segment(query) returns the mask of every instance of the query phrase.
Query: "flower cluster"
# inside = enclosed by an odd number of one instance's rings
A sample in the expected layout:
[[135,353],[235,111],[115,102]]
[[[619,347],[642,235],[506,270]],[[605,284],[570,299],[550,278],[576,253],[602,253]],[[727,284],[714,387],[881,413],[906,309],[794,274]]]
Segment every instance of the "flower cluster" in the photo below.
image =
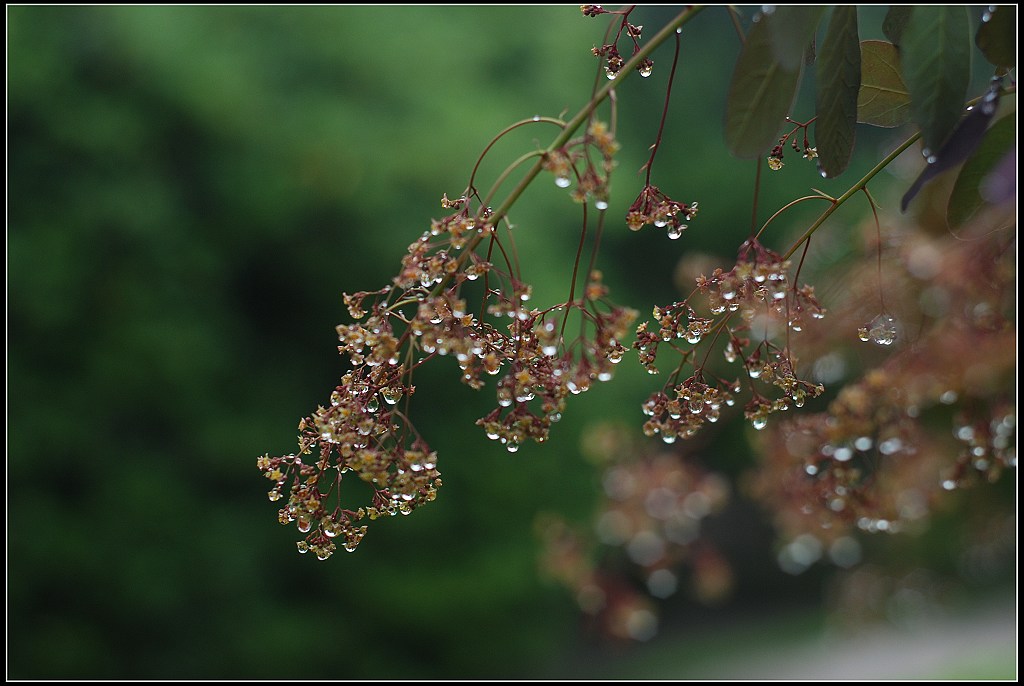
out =
[[[741,246],[736,265],[728,272],[718,268],[709,276],[697,276],[695,292],[707,297],[707,309],[711,317],[700,316],[687,300],[653,308],[653,323],[641,322],[634,343],[641,364],[652,374],[658,373],[656,362],[660,346],[667,344],[680,353],[682,359],[672,377],[678,378],[685,364],[693,364],[694,374],[680,384],[673,382],[651,396],[643,405],[644,414],[650,418],[643,424],[646,435],[660,434],[666,442],[693,437],[704,424],[717,422],[723,405],[732,406],[744,385],[740,378],[730,382],[715,378],[708,384],[703,362],[697,362],[696,347],[710,336],[712,347],[725,333],[724,356],[727,363],[741,362],[743,369],[742,379],[748,380],[752,397],[745,407],[745,416],[756,429],[763,429],[771,413],[803,406],[808,398],[818,397],[824,390],[822,385],[799,378],[796,373],[796,361],[788,344],[789,332],[801,332],[807,321],[821,319],[825,314],[811,286],[790,287],[788,276],[789,263],[753,238]],[[771,334],[779,329],[785,332],[787,344],[780,346],[772,341]],[[777,397],[767,397],[754,383],[776,388]],[[761,339],[752,344],[750,332],[761,333]],[[679,341],[685,341],[686,347],[679,348]],[[731,322],[735,314],[739,315],[737,322]]]
[[[581,5],[580,9],[585,17],[595,17],[605,13],[622,15],[622,20],[615,38],[611,43],[592,48],[592,53],[596,56],[604,59],[604,70],[608,79],[615,79],[625,64],[625,59],[621,56],[617,46],[619,40],[624,32],[632,42],[632,53],[634,54],[640,50],[639,42],[642,36],[643,26],[630,23],[628,19],[631,9],[619,12],[613,12],[606,10],[600,5]],[[649,77],[653,71],[653,60],[645,57],[637,66],[637,71],[641,77]]]
[[646,225],[651,224],[658,228],[666,228],[669,239],[678,239],[688,227],[686,223],[694,218],[698,211],[698,203],[694,201],[689,203],[674,201],[663,193],[655,186],[648,184],[642,190],[627,211],[626,220],[627,226],[633,231],[638,231]]
[[524,312],[509,325],[510,336],[502,338],[502,346],[493,350],[498,366],[487,369],[490,374],[500,373],[502,361],[508,361],[508,370],[497,383],[498,407],[477,422],[492,440],[499,440],[512,453],[528,438],[541,443],[547,439],[551,424],[559,420],[567,397],[587,391],[594,381],[607,381],[612,378],[615,365],[620,362],[626,350],[620,341],[627,335],[637,313],[631,310],[614,306],[598,308],[592,296],[603,296],[604,289],[599,272],[594,272],[587,287],[587,305],[580,305],[580,311],[593,332],[592,336],[580,336],[571,347],[562,344],[558,314],[561,308],[542,312]]
[[[288,487],[288,503],[277,513],[280,524],[295,523],[299,532],[308,535],[297,544],[300,553],[313,551],[319,559],[326,560],[335,550],[339,540],[346,551],[353,552],[368,528],[362,522],[384,515],[409,514],[417,507],[433,500],[442,483],[436,467],[436,456],[395,406],[404,397],[412,394],[415,388],[404,383],[408,370],[397,358],[398,343],[378,305],[364,325],[339,325],[340,352],[348,356],[352,366],[331,395],[330,403],[299,422],[299,452],[285,457],[260,457],[257,466],[274,485],[267,495],[271,501],[279,501]],[[342,478],[349,472],[373,489],[369,507],[343,509],[339,500]],[[358,309],[357,298],[348,298],[351,307]],[[329,506],[333,497],[337,502],[333,509]]]
[[657,374],[658,370],[655,365],[659,343],[670,343],[678,339],[684,340],[691,345],[697,345],[712,327],[713,319],[699,317],[688,303],[684,301],[660,307],[656,306],[653,310],[653,317],[658,329],[657,334],[649,327],[648,322],[643,322],[638,326],[634,346],[638,350],[640,363],[652,374]]
[[[895,349],[888,359],[842,389],[824,412],[793,419],[762,435],[765,464],[751,483],[754,496],[776,511],[776,523],[786,536],[815,535],[840,536],[853,529],[882,533],[913,530],[943,502],[945,492],[998,479],[1006,470],[1015,468],[1016,407],[1014,397],[1016,331],[1012,318],[1014,297],[1012,255],[994,233],[969,242],[914,234],[902,240],[898,259],[890,260],[886,301],[910,323],[904,328],[918,332],[916,338]],[[861,321],[871,289],[866,285],[837,304],[837,316],[847,322]],[[893,343],[896,317],[883,313],[860,336],[889,348]],[[850,339],[850,330],[840,327],[819,344],[835,359],[835,348]]]
[[714,423],[718,421],[723,406],[731,406],[735,405],[734,393],[739,393],[741,389],[739,382],[725,388],[707,385],[700,373],[677,385],[668,393],[663,389],[652,394],[642,406],[643,413],[649,417],[642,428],[646,436],[660,435],[664,443],[672,443],[678,438],[686,439],[692,438],[705,423]]
[[[592,270],[578,298],[575,294],[575,276],[568,300],[543,310],[530,308],[531,286],[523,281],[513,258],[512,231],[501,234],[500,219],[471,186],[459,197],[442,197],[441,206],[452,213],[432,221],[428,230],[411,243],[391,284],[378,290],[344,294],[344,302],[354,323],[338,325],[339,352],[350,364],[327,404],[299,422],[299,452],[281,457],[260,457],[258,467],[273,484],[269,496],[273,502],[289,496],[277,519],[284,524],[294,523],[306,537],[297,544],[300,552],[313,551],[319,559],[327,559],[340,545],[351,552],[365,535],[368,521],[387,515],[406,514],[435,499],[441,480],[436,455],[408,419],[414,391],[413,372],[432,358],[451,357],[457,362],[462,382],[475,389],[483,388],[486,376],[496,376],[497,408],[476,423],[513,453],[525,440],[547,441],[551,425],[559,420],[569,397],[588,390],[595,381],[608,381],[627,348],[620,342],[630,331],[637,313],[609,302],[600,271]],[[567,187],[572,173],[580,179],[574,198],[583,201],[592,195],[599,210],[607,207],[607,181],[618,145],[607,126],[595,118],[584,135],[545,156],[542,165],[555,174],[558,185]],[[361,506],[343,506],[340,493],[343,476],[351,475],[369,486],[369,500]],[[572,315],[575,339],[562,336]],[[480,303],[479,311],[469,311],[469,300]],[[587,162],[581,175],[575,168],[580,159]],[[602,160],[600,172],[591,163],[592,157]]]
[[740,246],[736,265],[728,273],[716,268],[711,277],[702,276],[696,280],[699,291],[708,296],[710,312],[715,315],[740,311],[744,319],[749,321],[762,314],[773,314],[783,319],[791,330],[800,331],[808,318],[821,320],[826,314],[815,296],[813,287],[806,285],[799,288],[789,285],[788,272],[791,264],[778,254],[762,245],[756,238],[750,238]]
[[[802,123],[786,118],[789,122],[795,124],[794,128],[779,139],[778,144],[772,148],[767,159],[769,168],[774,171],[780,170],[783,166],[784,149],[788,140],[793,150],[805,160],[812,160],[818,157],[817,148],[810,145],[807,132],[810,122]],[[797,131],[802,131],[802,141],[798,140],[796,135]]]
[[[539,527],[546,547],[542,563],[548,574],[572,590],[581,609],[607,634],[620,639],[647,640],[657,632],[657,611],[650,599],[665,599],[675,594],[689,576],[690,591],[699,601],[710,604],[722,599],[731,589],[732,572],[725,558],[702,534],[702,521],[721,511],[730,498],[728,482],[722,475],[704,470],[691,459],[662,450],[644,451],[630,440],[625,430],[611,425],[598,425],[588,430],[583,452],[602,467],[602,502],[594,516],[590,530],[575,528],[554,514],[546,516]],[[599,544],[602,555],[587,555],[585,551]],[[684,565],[693,572],[687,576],[680,572]]]
[[[614,156],[620,147],[613,133],[604,121],[594,120],[589,125],[585,135],[572,140],[562,148],[544,153],[542,160],[542,168],[555,176],[555,185],[561,188],[570,188],[574,176],[579,180],[570,195],[575,202],[584,203],[593,198],[595,209],[604,210],[608,208],[609,177],[615,166]],[[593,152],[599,153],[601,157],[601,166],[596,165],[593,159]]]

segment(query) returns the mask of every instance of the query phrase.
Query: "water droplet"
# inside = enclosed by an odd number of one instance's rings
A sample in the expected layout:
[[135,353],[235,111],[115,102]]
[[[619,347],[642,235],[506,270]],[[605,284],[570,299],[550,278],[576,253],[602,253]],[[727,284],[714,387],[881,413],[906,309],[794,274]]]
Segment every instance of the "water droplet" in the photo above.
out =
[[367,412],[376,413],[379,409],[379,402],[375,394],[365,403],[364,408]]
[[653,68],[652,66],[644,65],[639,69],[639,73],[641,77],[646,78],[652,74]]
[[865,341],[869,340],[879,345],[887,346],[893,344],[897,338],[897,320],[890,315],[883,313],[874,318],[868,325],[858,330],[858,334],[861,340]]
[[651,595],[660,598],[667,598],[675,593],[678,585],[676,575],[669,570],[664,568],[656,570],[650,574],[647,581],[647,585]]
[[677,34],[681,34],[682,32],[682,27],[677,27],[675,31]]
[[947,479],[942,482],[942,487],[946,490],[954,491],[958,484],[952,479]]
[[571,182],[570,178],[566,176],[559,176],[555,178],[555,185],[560,188],[566,188],[570,186]]
[[933,164],[938,161],[936,160],[938,159],[936,155],[928,155],[926,158],[926,162],[929,164]]
[[853,456],[853,451],[847,446],[840,446],[834,450],[833,455],[834,459],[841,462],[849,461]]
[[311,528],[311,521],[308,517],[300,516],[297,520],[297,529],[302,533],[308,533]]
[[297,545],[297,549],[300,554],[304,554],[309,551],[309,547],[307,541],[298,541],[296,545]]
[[670,239],[675,240],[681,237],[683,232],[683,226],[679,225],[673,225],[668,228],[667,234]]
[[514,439],[506,444],[506,448],[509,453],[513,453],[517,452],[519,448],[519,444]]
[[608,202],[601,200],[596,200],[594,204],[596,209],[601,210],[607,210],[609,206]]
[[815,476],[818,472],[818,466],[811,464],[805,465],[805,471],[808,475]]
[[943,404],[949,405],[955,403],[959,395],[953,390],[947,390],[940,396],[939,401]]
[[975,433],[973,426],[965,425],[958,428],[955,433],[956,437],[960,440],[965,441],[969,441],[974,438]]
[[536,122],[541,120],[541,119],[540,115],[534,115],[532,118],[532,120]]
[[893,437],[881,442],[878,447],[879,451],[882,455],[893,455],[904,448],[903,441],[897,437]]

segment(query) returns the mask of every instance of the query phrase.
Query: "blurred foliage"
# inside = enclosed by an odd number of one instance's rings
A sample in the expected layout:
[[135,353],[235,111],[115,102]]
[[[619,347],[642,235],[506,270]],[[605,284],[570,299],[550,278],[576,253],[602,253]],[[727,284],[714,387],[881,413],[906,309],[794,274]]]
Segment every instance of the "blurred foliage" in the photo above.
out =
[[[528,116],[574,111],[586,101],[596,68],[588,49],[601,41],[604,23],[583,21],[575,7],[46,7],[8,7],[8,678],[410,678],[531,676],[576,645],[577,609],[572,599],[538,577],[534,516],[548,510],[584,522],[598,498],[599,476],[576,447],[590,419],[617,414],[637,419],[649,379],[637,368],[624,369],[614,386],[581,397],[547,445],[508,456],[470,425],[489,403],[458,384],[454,370],[425,369],[418,382],[437,401],[416,404],[417,422],[439,453],[446,484],[441,499],[399,526],[379,525],[357,553],[322,565],[293,551],[294,531],[276,526],[254,459],[290,448],[297,419],[327,398],[342,368],[335,349],[334,326],[346,317],[340,293],[386,284],[408,243],[438,214],[441,193],[460,192],[479,151],[504,125]],[[679,87],[658,168],[660,186],[701,202],[703,213],[687,234],[688,247],[728,258],[749,228],[753,166],[725,155],[720,125],[729,73],[739,45],[723,13],[709,12],[694,21],[684,40]],[[552,299],[566,289],[575,247],[576,208],[557,189],[537,186],[512,216],[537,299]],[[615,299],[641,309],[676,296],[672,275],[680,256],[653,233],[634,235],[617,226],[606,237],[603,268]],[[620,168],[613,183],[612,207],[624,207],[642,184],[637,176],[660,114],[667,68],[628,82],[620,89]],[[761,523],[727,544],[740,559],[739,600],[799,587],[778,573]],[[832,193],[845,183],[821,180],[813,166],[794,163],[784,179],[762,189],[762,207],[777,208],[810,184]],[[489,179],[540,135],[530,132],[500,143],[481,169]],[[857,176],[892,139],[873,130],[862,135],[848,176]],[[716,468],[736,473],[751,460],[735,440]],[[654,26],[668,9],[644,10]],[[835,239],[859,250],[854,233]],[[794,232],[806,213],[792,212]]]

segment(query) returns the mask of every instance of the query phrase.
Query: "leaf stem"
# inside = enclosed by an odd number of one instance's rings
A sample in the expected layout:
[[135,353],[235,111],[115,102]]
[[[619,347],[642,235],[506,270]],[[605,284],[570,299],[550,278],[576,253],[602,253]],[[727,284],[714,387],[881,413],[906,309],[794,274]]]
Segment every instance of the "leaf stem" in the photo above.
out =
[[788,260],[802,244],[810,238],[813,234],[828,218],[834,211],[867,185],[876,175],[920,138],[921,134],[916,132],[884,158],[861,179],[838,198],[832,204],[804,233],[790,248],[783,256],[783,260]]

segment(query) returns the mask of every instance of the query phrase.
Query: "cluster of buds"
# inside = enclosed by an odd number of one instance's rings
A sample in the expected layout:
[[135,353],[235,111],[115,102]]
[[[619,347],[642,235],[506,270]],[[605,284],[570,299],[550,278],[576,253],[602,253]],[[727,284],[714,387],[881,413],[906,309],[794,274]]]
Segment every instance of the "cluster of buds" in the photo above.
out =
[[740,311],[744,319],[750,321],[760,313],[780,316],[793,331],[800,331],[806,322],[806,318],[823,319],[826,313],[815,296],[813,287],[806,285],[799,288],[789,286],[788,273],[791,264],[778,254],[762,245],[755,237],[744,242],[740,247],[736,265],[728,273],[717,268],[710,277],[702,276],[696,280],[698,289],[708,296],[710,312],[715,315]]
[[643,322],[638,326],[633,347],[638,351],[640,363],[652,374],[657,374],[658,370],[655,364],[660,343],[671,343],[677,340],[684,340],[691,345],[697,345],[712,328],[713,319],[699,317],[686,301],[683,301],[664,306],[656,306],[653,310],[654,321],[658,329],[656,333],[647,322]]
[[694,218],[699,210],[697,201],[689,203],[679,202],[671,199],[654,186],[647,184],[627,211],[626,222],[630,230],[638,231],[646,225],[650,224],[658,228],[665,228],[670,239],[678,239],[688,227],[686,223]]
[[[606,309],[586,305],[582,310],[593,329],[593,336],[578,338],[571,347],[562,343],[558,324],[551,311],[541,312],[533,311],[509,324],[510,335],[504,339],[504,345],[486,360],[488,373],[498,374],[506,361],[509,369],[497,383],[498,407],[477,422],[492,440],[499,440],[512,453],[528,438],[541,443],[547,439],[551,424],[560,420],[567,397],[587,391],[594,381],[609,381],[626,351],[620,340],[627,335],[636,315],[631,309],[612,306]],[[587,288],[588,296],[603,292],[599,273],[594,273]]]
[[[763,428],[762,420],[771,412],[790,409],[790,405],[801,408],[808,398],[818,397],[825,390],[822,385],[799,379],[794,372],[794,362],[788,349],[778,349],[768,342],[764,342],[743,360],[748,377],[774,386],[782,392],[782,396],[768,404],[755,393],[754,403],[758,407],[748,406],[748,417],[757,429]],[[726,359],[731,362],[736,350],[743,350],[750,342],[733,334],[726,348]],[[762,349],[770,351],[766,361],[761,353]],[[770,405],[771,411],[764,409]]]
[[741,387],[738,381],[730,385],[716,386],[709,386],[701,376],[696,375],[673,387],[669,393],[664,390],[654,392],[642,406],[643,413],[649,418],[642,427],[646,436],[660,435],[664,443],[673,443],[677,438],[686,439],[692,438],[705,423],[714,423],[718,421],[723,406],[732,407],[735,403],[734,394],[740,392]]
[[[744,386],[739,380],[709,386],[704,382],[703,363],[696,363],[696,347],[710,337],[712,346],[726,333],[723,353],[727,363],[743,363],[743,379],[748,379],[752,397],[745,407],[745,416],[755,429],[764,429],[769,414],[804,405],[807,399],[819,396],[825,390],[822,385],[801,379],[795,374],[796,362],[787,343],[783,348],[769,340],[772,320],[781,318],[786,324],[781,330],[800,332],[805,324],[805,318],[819,319],[825,315],[810,286],[790,287],[787,274],[789,263],[751,238],[741,247],[736,265],[729,272],[717,268],[710,277],[702,275],[696,279],[697,292],[707,296],[709,317],[700,316],[687,300],[653,308],[653,322],[641,322],[634,343],[641,364],[652,374],[659,373],[656,364],[659,346],[668,344],[683,357],[673,376],[678,377],[684,364],[694,364],[694,374],[682,384],[666,387],[652,395],[642,408],[648,418],[643,428],[648,435],[661,434],[665,441],[692,437],[704,423],[717,421],[722,405],[731,405]],[[754,345],[746,335],[754,326],[764,334]],[[766,397],[754,383],[776,388],[775,397]],[[739,321],[729,324],[735,312],[739,314]],[[679,341],[685,341],[686,347],[680,348]]]
[[580,10],[585,17],[594,17],[610,12],[599,5],[589,4],[591,5],[581,5]]
[[[617,34],[611,43],[592,48],[592,53],[597,57],[604,58],[604,70],[608,79],[615,79],[623,67],[625,62],[618,49],[617,44],[623,33],[632,41],[632,54],[636,54],[640,49],[639,42],[642,36],[643,26],[630,23],[628,17],[631,10],[623,12],[610,12],[599,5],[581,5],[580,9],[585,17],[595,17],[605,13],[622,14],[622,19]],[[641,77],[646,78],[652,74],[654,62],[648,57],[640,61],[637,66],[637,71]]]
[[[792,130],[780,138],[777,145],[772,148],[767,159],[769,168],[774,171],[780,170],[783,166],[784,149],[788,141],[791,148],[805,160],[812,160],[818,157],[817,148],[810,145],[807,131],[810,123],[801,123],[787,118],[788,121],[796,125]],[[796,135],[798,131],[802,131],[802,141]]]
[[610,79],[615,79],[625,63],[615,44],[606,44],[599,47],[592,48],[592,52],[595,56],[603,58],[605,74]]
[[[583,136],[573,139],[562,148],[545,153],[542,160],[542,168],[554,175],[555,185],[560,188],[570,188],[574,175],[579,181],[570,193],[575,202],[584,203],[592,199],[597,210],[608,209],[609,177],[615,166],[614,156],[620,147],[614,135],[605,122],[594,119]],[[593,163],[594,151],[601,156],[600,166]]]

